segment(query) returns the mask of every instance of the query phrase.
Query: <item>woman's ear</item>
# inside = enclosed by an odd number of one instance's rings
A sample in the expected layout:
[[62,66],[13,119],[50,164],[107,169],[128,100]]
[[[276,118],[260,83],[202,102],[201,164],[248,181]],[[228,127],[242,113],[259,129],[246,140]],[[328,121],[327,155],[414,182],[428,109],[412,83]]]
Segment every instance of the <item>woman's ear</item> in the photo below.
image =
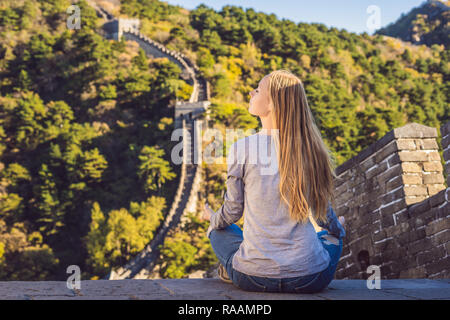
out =
[[273,101],[269,95],[269,102],[268,107],[271,114],[274,115],[274,105]]
[[276,121],[276,110],[275,110],[273,102],[271,102],[270,109],[271,111],[272,125],[273,128],[278,128]]

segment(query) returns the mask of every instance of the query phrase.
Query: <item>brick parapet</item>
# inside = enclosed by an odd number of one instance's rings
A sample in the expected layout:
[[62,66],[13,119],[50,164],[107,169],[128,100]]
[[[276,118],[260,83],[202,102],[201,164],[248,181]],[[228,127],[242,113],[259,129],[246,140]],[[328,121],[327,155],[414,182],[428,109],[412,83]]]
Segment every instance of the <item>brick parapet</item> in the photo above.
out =
[[[413,123],[393,130],[335,170],[337,177],[335,185],[336,198],[335,207],[338,216],[343,215],[346,219],[347,236],[344,240],[344,247],[336,273],[336,279],[357,278],[367,278],[366,270],[369,265],[377,265],[381,268],[382,278],[407,278],[426,277],[437,278],[449,276],[449,212],[449,189],[445,187],[442,167],[437,141],[437,129]],[[447,173],[448,167],[450,122],[441,127]]]

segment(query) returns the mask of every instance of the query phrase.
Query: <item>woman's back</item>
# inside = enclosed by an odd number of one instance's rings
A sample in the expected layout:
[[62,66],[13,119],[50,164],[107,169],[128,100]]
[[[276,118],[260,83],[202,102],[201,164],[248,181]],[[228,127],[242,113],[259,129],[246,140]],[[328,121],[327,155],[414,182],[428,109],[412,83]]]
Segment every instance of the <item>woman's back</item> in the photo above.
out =
[[227,188],[237,190],[227,190],[227,192],[239,194],[239,188],[244,188],[244,217],[243,240],[237,252],[233,257],[233,268],[245,274],[263,277],[276,278],[287,278],[307,275],[319,272],[327,268],[330,262],[330,256],[321,243],[311,222],[301,224],[290,219],[287,205],[280,199],[278,165],[274,141],[270,135],[255,134],[239,140],[232,145],[228,159],[228,176],[236,178],[229,180],[238,182],[241,178],[243,183],[228,184]]

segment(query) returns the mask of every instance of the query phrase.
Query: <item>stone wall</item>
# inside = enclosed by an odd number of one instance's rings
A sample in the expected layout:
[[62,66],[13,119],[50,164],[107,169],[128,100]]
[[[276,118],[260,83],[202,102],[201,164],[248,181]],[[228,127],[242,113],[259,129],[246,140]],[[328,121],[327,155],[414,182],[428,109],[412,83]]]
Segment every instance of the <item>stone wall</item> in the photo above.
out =
[[203,175],[201,162],[202,160],[202,131],[205,126],[206,122],[205,120],[196,119],[194,122],[194,139],[192,143],[195,145],[196,150],[195,154],[193,158],[194,163],[197,162],[194,177],[192,180],[192,184],[191,189],[187,203],[183,211],[181,218],[181,226],[183,227],[187,221],[187,213],[193,213],[198,212],[198,208],[199,193],[201,186],[203,182]]
[[[336,169],[336,190],[337,200],[334,208],[338,216],[343,215],[346,219],[346,227],[347,235],[344,240],[344,246],[341,258],[336,271],[336,279],[364,279],[368,276],[366,272],[369,265],[378,265],[383,279],[400,278],[442,278],[450,276],[449,251],[449,189],[444,186],[443,170],[436,140],[437,136],[436,128],[427,127],[416,123],[412,123],[393,130],[382,138]],[[449,167],[449,122],[441,127],[447,172]]]
[[443,155],[445,162],[445,169],[447,177],[446,182],[447,180],[447,186],[450,187],[450,122],[447,122],[446,124],[441,127],[441,132],[442,140],[441,142],[443,151]]
[[118,41],[122,36],[124,31],[137,32],[139,31],[140,23],[140,19],[130,19],[121,18],[115,19],[109,21],[103,25],[103,29],[107,34],[106,38],[111,39]]
[[[102,28],[105,33],[105,37],[109,39],[119,40],[123,36],[128,40],[137,41],[146,54],[155,58],[160,58],[165,57],[180,67],[182,71],[181,77],[186,80],[192,82],[191,84],[194,85],[194,93],[196,89],[197,73],[200,71],[197,65],[194,63],[184,54],[167,48],[163,45],[146,36],[139,31],[140,23],[139,19],[112,18],[105,23]],[[94,7],[99,15],[104,9],[98,6]],[[195,94],[191,97],[190,102],[194,102],[197,101]]]
[[187,63],[186,58],[183,54],[172,51],[166,48],[166,47],[133,29],[123,29],[122,33],[126,40],[136,41],[145,52],[148,55],[154,58],[168,58],[172,62],[176,64],[181,68],[182,72],[180,76],[194,86],[194,94],[192,94],[190,100],[195,101],[196,99],[195,92],[197,83],[196,82],[195,71],[196,73],[198,68],[192,67]]
[[191,119],[197,118],[207,110],[211,104],[210,101],[200,101],[192,103],[188,103],[183,101],[179,101],[175,107],[175,122],[174,124],[175,128],[181,128],[182,119],[184,118],[189,119],[189,115],[191,115]]
[[195,210],[198,204],[198,198],[197,194],[202,180],[202,176],[201,165],[189,164],[186,157],[192,158],[191,149],[194,149],[189,145],[196,134],[194,142],[201,145],[201,141],[199,135],[200,132],[198,128],[202,122],[198,120],[194,122],[188,122],[184,118],[182,122],[183,136],[182,140],[183,146],[183,160],[181,164],[181,174],[176,194],[169,211],[165,217],[164,221],[158,229],[153,239],[147,244],[145,248],[123,266],[112,271],[107,275],[106,279],[110,280],[133,279],[147,279],[153,277],[153,270],[156,261],[160,253],[159,246],[163,244],[168,231],[180,224],[182,226],[186,220],[186,214]]
[[[183,54],[169,49],[139,32],[139,19],[116,19],[107,17],[109,21],[103,27],[107,38],[118,40],[123,36],[126,40],[136,41],[146,54],[155,58],[163,57],[178,65],[182,70],[181,77],[193,85],[193,91],[188,102],[182,102],[175,106],[175,128],[181,127],[183,131],[183,157],[196,155],[191,155],[192,146],[187,145],[192,140],[185,136],[188,132],[192,138],[201,131],[195,130],[203,121],[196,119],[209,107],[210,101],[199,101],[205,98],[209,99],[209,83],[199,75],[199,68]],[[156,233],[154,238],[143,250],[124,266],[110,272],[106,278],[110,280],[116,280],[130,278],[147,278],[151,276],[155,261],[159,254],[159,245],[163,244],[167,232],[178,225],[180,221],[184,223],[186,214],[196,210],[198,202],[198,193],[202,179],[201,166],[196,164],[191,165],[184,161],[181,165],[181,175],[176,195],[169,211],[164,221]],[[104,11],[99,5],[95,7],[98,14]],[[195,140],[201,145],[201,141],[197,136]],[[191,117],[187,119],[186,115],[190,113]]]

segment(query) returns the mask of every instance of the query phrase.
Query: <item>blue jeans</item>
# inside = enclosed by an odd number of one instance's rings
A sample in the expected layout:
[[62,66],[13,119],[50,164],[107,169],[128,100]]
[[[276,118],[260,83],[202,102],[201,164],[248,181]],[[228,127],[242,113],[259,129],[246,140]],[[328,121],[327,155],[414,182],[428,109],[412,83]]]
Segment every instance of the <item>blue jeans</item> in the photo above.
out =
[[232,260],[240,245],[243,240],[243,232],[235,223],[223,229],[216,229],[211,231],[209,238],[213,249],[219,261],[225,268],[233,284],[239,288],[246,291],[263,292],[302,293],[314,293],[319,292],[326,288],[331,281],[333,280],[337,265],[341,255],[343,246],[342,239],[339,240],[339,245],[335,245],[325,240],[322,236],[329,233],[325,230],[316,233],[322,244],[329,254],[331,258],[330,264],[325,270],[309,275],[291,278],[274,278],[251,276],[240,272],[232,268]]

